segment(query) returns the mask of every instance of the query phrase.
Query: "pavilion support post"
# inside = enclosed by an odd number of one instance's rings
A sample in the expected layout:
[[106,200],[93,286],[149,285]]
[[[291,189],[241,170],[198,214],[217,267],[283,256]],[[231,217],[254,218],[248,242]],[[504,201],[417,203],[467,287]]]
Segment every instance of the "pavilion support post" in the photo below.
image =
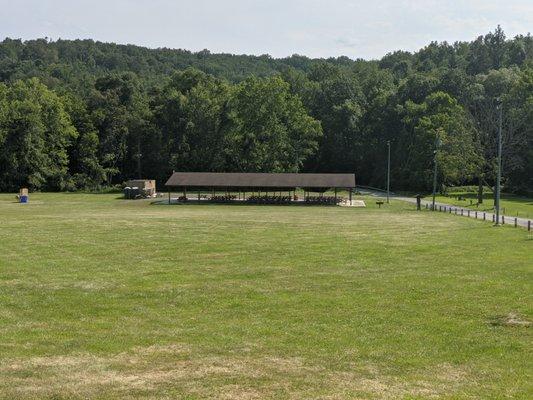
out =
[[188,199],[187,198],[187,192],[186,187],[183,187],[183,192],[184,200]]
[[171,193],[169,188],[168,193],[168,203],[170,206],[171,202]]
[[352,204],[352,188],[350,188],[349,191],[349,197],[350,207]]
[[337,189],[335,186],[334,191],[335,204],[337,204]]
[[201,192],[199,189],[198,194],[198,200],[200,203],[201,196]]

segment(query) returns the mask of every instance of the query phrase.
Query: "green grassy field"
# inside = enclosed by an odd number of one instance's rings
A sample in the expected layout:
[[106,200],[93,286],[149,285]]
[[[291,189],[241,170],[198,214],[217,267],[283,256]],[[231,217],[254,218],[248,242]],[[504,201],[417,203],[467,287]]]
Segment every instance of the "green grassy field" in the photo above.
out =
[[[485,193],[483,197],[485,202],[477,206],[477,194],[472,192],[460,192],[458,193],[454,193],[448,196],[437,196],[436,201],[444,203],[463,207],[481,211],[488,211],[492,212],[494,207],[493,193]],[[501,200],[501,205],[502,211],[505,215],[514,216],[525,218],[533,218],[533,199],[509,194],[503,194]],[[464,200],[457,200],[458,195],[464,198]],[[431,198],[430,194],[427,198]]]
[[533,395],[532,328],[527,323],[533,319],[533,242],[526,231],[442,213],[415,212],[410,204],[395,202],[378,210],[372,200],[368,208],[284,206],[151,205],[149,201],[123,201],[115,195],[33,194],[28,205],[15,204],[12,195],[0,195],[0,397],[7,399],[211,398],[232,399],[345,399],[530,399]]

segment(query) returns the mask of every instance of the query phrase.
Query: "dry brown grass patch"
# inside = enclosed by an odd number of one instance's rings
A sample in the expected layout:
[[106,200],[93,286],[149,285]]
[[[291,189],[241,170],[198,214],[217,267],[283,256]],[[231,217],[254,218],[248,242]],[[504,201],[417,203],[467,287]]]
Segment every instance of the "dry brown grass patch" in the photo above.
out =
[[325,366],[311,364],[298,357],[254,357],[250,354],[197,357],[189,346],[181,344],[170,344],[136,348],[110,357],[101,357],[85,354],[68,356],[35,357],[27,359],[6,361],[0,367],[0,379],[11,394],[17,397],[42,397],[54,395],[91,398],[105,393],[113,397],[121,397],[125,394],[140,393],[152,393],[151,397],[158,397],[171,388],[202,398],[241,399],[275,398],[281,391],[288,398],[361,398],[372,396],[384,399],[395,399],[410,395],[434,398],[446,393],[451,393],[470,379],[470,374],[464,369],[446,364],[438,366],[426,371],[421,371],[409,381],[381,373],[377,367],[368,368],[364,366],[347,371],[330,371]]
[[494,318],[489,323],[494,326],[517,327],[531,327],[532,322],[524,317],[512,312],[502,316],[498,316]]

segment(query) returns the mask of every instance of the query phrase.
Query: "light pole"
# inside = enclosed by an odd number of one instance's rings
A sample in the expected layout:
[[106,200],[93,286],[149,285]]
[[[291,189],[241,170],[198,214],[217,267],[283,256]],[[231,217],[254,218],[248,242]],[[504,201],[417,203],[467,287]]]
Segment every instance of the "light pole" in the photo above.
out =
[[437,185],[437,155],[438,149],[440,145],[440,138],[437,136],[435,143],[434,158],[434,169],[433,184],[432,205],[432,211],[435,211],[435,201]]
[[500,99],[498,99],[498,105],[497,105],[499,113],[498,141],[497,171],[496,184],[496,197],[495,201],[496,221],[496,225],[499,225],[500,217],[500,199],[501,181],[502,159],[502,121],[503,107],[502,103]]
[[390,141],[391,140],[387,141],[388,153],[387,173],[387,203],[389,203],[390,191],[390,152],[391,150],[390,145]]

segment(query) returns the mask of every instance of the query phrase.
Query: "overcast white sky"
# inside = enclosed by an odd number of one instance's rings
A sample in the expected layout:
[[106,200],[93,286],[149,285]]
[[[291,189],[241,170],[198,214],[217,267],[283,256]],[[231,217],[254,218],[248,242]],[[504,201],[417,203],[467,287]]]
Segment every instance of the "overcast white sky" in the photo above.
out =
[[324,57],[345,55],[351,58],[380,58],[388,52],[400,49],[414,51],[434,40],[441,41],[471,40],[494,29],[500,23],[508,37],[533,31],[533,0],[472,0],[468,1],[428,0],[328,0],[118,0],[0,0],[0,40],[6,37],[28,39],[42,37],[71,39],[83,38],[156,47],[182,48],[197,51],[206,48],[214,52],[225,52],[239,54],[270,54],[276,57],[288,56],[295,53],[315,57]]

